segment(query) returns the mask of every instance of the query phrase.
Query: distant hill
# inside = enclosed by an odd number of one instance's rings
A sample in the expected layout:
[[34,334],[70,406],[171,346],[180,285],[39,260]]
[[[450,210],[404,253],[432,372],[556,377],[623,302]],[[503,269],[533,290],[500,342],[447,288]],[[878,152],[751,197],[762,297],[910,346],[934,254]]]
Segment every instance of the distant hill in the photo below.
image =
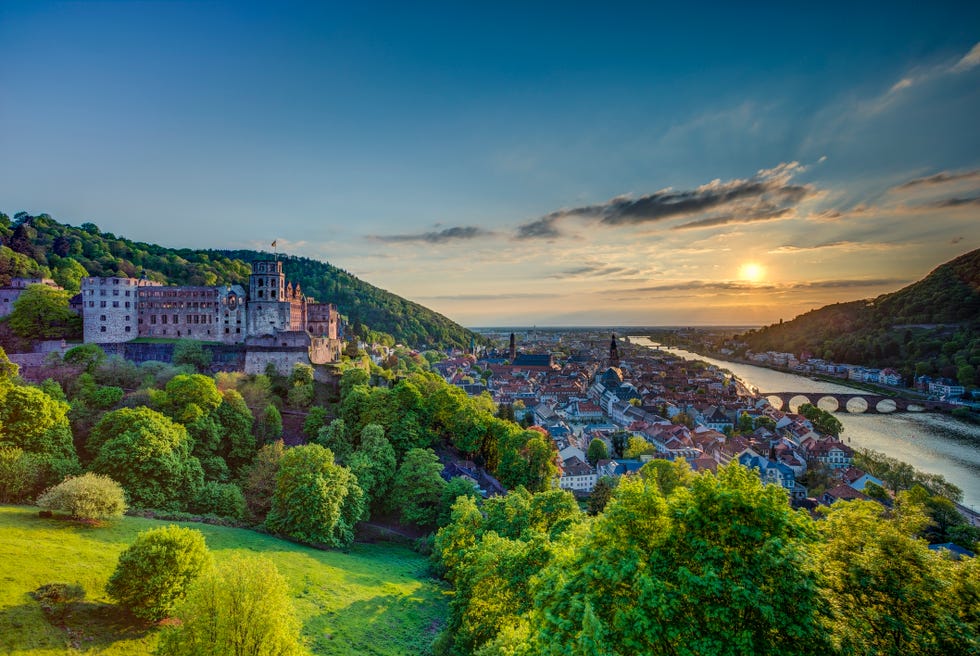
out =
[[753,351],[773,350],[798,354],[805,352],[837,362],[900,369],[907,377],[917,373],[937,374],[978,384],[976,373],[980,366],[980,250],[974,250],[940,266],[923,279],[900,290],[869,300],[835,304],[808,312],[791,321],[748,332],[736,338],[747,343]]
[[[251,260],[271,257],[270,253],[247,250],[208,250],[176,249],[130,240],[101,230],[90,222],[77,227],[60,223],[45,214],[34,216],[19,212],[12,220],[0,213],[0,286],[14,276],[41,275],[52,277],[68,289],[77,289],[77,282],[83,275],[108,276],[112,275],[143,276],[165,283],[190,285],[247,284]],[[355,333],[366,337],[371,330],[389,334],[397,341],[413,347],[467,347],[472,339],[481,344],[487,340],[434,311],[369,284],[339,268],[310,258],[280,255],[287,279],[302,286],[303,292],[321,301],[336,303],[341,314],[346,316]]]

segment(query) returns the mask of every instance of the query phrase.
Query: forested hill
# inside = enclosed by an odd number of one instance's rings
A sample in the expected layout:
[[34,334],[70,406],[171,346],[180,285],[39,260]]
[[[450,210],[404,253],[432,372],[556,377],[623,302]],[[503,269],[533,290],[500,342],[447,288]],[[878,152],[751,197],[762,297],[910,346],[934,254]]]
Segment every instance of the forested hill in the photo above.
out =
[[790,321],[746,333],[740,337],[754,351],[772,350],[799,354],[805,351],[833,361],[871,366],[899,368],[907,376],[917,373],[935,374],[970,380],[964,384],[977,384],[976,372],[980,367],[980,250],[974,250],[938,267],[922,280],[895,292],[870,300],[830,305],[804,314]]
[[[101,230],[90,222],[78,227],[62,224],[45,214],[32,216],[22,212],[11,218],[0,212],[0,285],[7,284],[11,277],[37,275],[52,277],[68,290],[77,290],[80,279],[85,275],[108,276],[112,275],[141,276],[170,284],[186,285],[247,284],[251,261],[272,255],[248,250],[208,250],[176,249],[130,240]],[[483,339],[438,313],[369,284],[332,265],[308,258],[280,255],[287,279],[301,284],[304,293],[324,302],[334,302],[359,335],[367,336],[369,330],[388,333],[398,341],[414,347],[437,346],[469,346],[472,337],[482,344]]]

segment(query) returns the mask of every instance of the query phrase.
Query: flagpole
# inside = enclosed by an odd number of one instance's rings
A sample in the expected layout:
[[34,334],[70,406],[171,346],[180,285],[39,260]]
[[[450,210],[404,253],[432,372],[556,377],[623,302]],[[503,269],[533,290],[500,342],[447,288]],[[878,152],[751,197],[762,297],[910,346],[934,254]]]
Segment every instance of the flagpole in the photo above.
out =
[[277,263],[278,260],[278,256],[277,241],[279,240],[275,239],[271,244],[274,249],[274,258]]

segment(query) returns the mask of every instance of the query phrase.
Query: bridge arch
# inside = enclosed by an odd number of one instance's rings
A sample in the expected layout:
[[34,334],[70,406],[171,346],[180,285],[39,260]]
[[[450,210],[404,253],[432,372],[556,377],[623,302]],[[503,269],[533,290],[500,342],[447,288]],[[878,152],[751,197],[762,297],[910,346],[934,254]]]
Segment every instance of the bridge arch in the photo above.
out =
[[872,406],[867,399],[858,395],[856,395],[846,400],[845,408],[846,412],[854,414],[861,414],[869,411]]
[[898,409],[898,403],[893,399],[889,398],[885,398],[877,401],[874,406],[876,412],[883,414],[888,414],[896,412]]
[[809,396],[805,394],[797,394],[789,399],[787,405],[790,412],[795,413],[799,412],[799,407],[803,405],[812,403]]
[[838,398],[833,395],[824,395],[819,398],[817,402],[817,407],[828,412],[838,412],[841,408],[841,404]]

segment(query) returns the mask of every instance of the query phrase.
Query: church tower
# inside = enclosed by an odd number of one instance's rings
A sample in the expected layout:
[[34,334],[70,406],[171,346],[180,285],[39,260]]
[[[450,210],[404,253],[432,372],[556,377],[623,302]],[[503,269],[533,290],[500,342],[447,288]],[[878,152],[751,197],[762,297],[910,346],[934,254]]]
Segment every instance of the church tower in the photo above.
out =
[[516,346],[516,337],[515,333],[510,334],[509,354],[509,358],[512,365],[516,357],[517,353]]
[[618,352],[617,342],[615,334],[612,334],[610,346],[610,351],[609,358],[611,367],[620,367],[620,360]]

